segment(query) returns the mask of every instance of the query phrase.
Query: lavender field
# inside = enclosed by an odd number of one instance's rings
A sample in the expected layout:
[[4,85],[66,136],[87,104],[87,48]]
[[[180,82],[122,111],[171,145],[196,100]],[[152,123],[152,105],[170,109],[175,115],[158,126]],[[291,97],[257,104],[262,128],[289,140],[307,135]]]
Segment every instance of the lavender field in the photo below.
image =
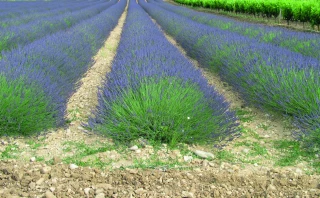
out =
[[[236,177],[242,178],[240,168],[248,178],[260,171],[267,183],[255,185],[232,183],[230,178],[226,183],[231,190],[223,191],[223,179],[214,187],[210,184],[199,183],[194,191],[192,181],[182,184],[186,189],[180,192],[174,189],[163,192],[170,197],[239,197],[247,195],[258,196],[266,193],[272,197],[320,196],[320,183],[316,182],[320,171],[320,34],[292,30],[240,21],[212,14],[200,12],[159,0],[99,0],[82,1],[42,1],[0,2],[0,162],[22,164],[27,161],[32,163],[43,163],[42,167],[61,165],[69,165],[70,170],[88,166],[97,168],[122,170],[131,169],[191,170],[210,173],[226,175],[236,173]],[[112,191],[107,186],[99,193],[96,187],[88,187],[96,191],[92,196],[85,186],[69,191],[47,182],[42,190],[23,184],[24,172],[18,181],[16,176],[6,177],[7,172],[0,169],[0,180],[8,179],[7,183],[0,183],[5,190],[0,190],[0,197],[13,194],[10,187],[22,192],[29,191],[22,197],[46,196],[91,197],[103,194],[99,197],[125,197],[131,193],[127,187],[120,192]],[[153,191],[143,185],[131,191],[136,197],[151,196],[158,197],[161,187],[156,190],[154,185],[167,186],[150,180]],[[284,185],[279,181],[283,178],[290,183]],[[303,176],[309,177],[309,183],[305,183]]]

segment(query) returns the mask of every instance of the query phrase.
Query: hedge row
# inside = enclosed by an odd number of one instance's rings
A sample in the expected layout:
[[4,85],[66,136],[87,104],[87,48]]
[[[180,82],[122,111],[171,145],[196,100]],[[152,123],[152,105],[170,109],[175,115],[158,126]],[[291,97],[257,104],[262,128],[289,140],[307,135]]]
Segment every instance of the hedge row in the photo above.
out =
[[320,2],[316,0],[310,0],[306,1],[302,0],[243,0],[175,0],[176,2],[188,5],[195,6],[200,6],[208,8],[222,10],[230,12],[251,14],[254,15],[259,15],[265,17],[278,17],[280,13],[280,9],[283,17],[285,19],[289,22],[290,21],[310,22],[312,26],[317,25],[319,31],[320,19]]

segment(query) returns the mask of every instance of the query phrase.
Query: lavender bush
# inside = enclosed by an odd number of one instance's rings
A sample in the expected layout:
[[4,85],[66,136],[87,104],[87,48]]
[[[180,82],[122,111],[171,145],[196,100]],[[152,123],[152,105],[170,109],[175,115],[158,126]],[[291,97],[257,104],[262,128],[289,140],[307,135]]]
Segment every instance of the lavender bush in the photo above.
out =
[[[283,48],[268,44],[231,32],[207,26],[193,21],[189,19],[165,10],[153,4],[147,3],[140,1],[140,3],[143,7],[162,27],[165,31],[175,38],[180,45],[187,51],[190,56],[198,60],[202,66],[210,69],[219,73],[223,79],[235,87],[243,96],[246,102],[265,108],[281,112],[288,115],[295,117],[298,125],[303,128],[311,129],[315,126],[319,126],[320,121],[319,117],[320,113],[319,109],[320,101],[319,60],[301,55]],[[305,135],[309,135],[308,130],[303,130]]]
[[16,18],[28,13],[40,12],[45,11],[52,9],[54,9],[62,6],[66,2],[19,2],[15,2],[1,1],[0,4],[0,20],[11,18]]
[[209,142],[225,137],[237,131],[237,124],[234,112],[228,110],[229,105],[222,96],[215,91],[202,76],[200,71],[195,68],[174,46],[170,44],[144,11],[135,1],[130,1],[127,18],[114,62],[112,70],[107,76],[104,86],[99,90],[99,103],[94,118],[90,119],[88,127],[99,133],[109,136],[115,141],[127,143],[141,137],[148,139],[151,143],[167,143],[172,146],[180,142],[190,143]]
[[98,14],[109,7],[113,5],[118,1],[112,0],[110,2],[106,2],[95,4],[94,5],[75,12],[71,12],[60,15],[53,17],[48,20],[47,18],[39,19],[30,23],[25,24],[18,26],[13,26],[4,30],[5,31],[0,31],[0,52],[5,50],[9,50],[18,46],[22,46],[27,44],[46,35],[55,33],[55,32],[69,28],[79,22],[94,16]]
[[42,11],[36,12],[35,11],[24,14],[18,17],[12,17],[1,20],[0,25],[0,31],[2,31],[6,28],[10,27],[11,26],[16,26],[22,24],[23,24],[42,18],[46,18],[47,20],[57,15],[61,15],[67,12],[73,12],[84,8],[89,6],[93,4],[93,2],[76,2],[78,3],[70,2],[66,2],[62,5],[58,4],[51,7],[47,9]]
[[[65,123],[65,112],[68,99],[77,87],[79,80],[82,76],[92,64],[92,58],[98,50],[103,44],[108,35],[116,25],[126,5],[126,1],[122,0],[93,18],[84,21],[66,31],[62,31],[45,37],[23,47],[20,47],[9,52],[3,52],[0,62],[0,76],[1,82],[6,86],[1,86],[0,101],[9,101],[0,105],[0,135],[13,135],[17,134],[26,135],[30,135],[52,127],[60,126]],[[19,109],[23,111],[16,111]]]
[[270,43],[278,46],[286,48],[292,51],[300,53],[306,56],[310,56],[316,58],[320,60],[320,35],[316,33],[299,32],[279,27],[274,27],[257,24],[254,24],[246,22],[242,22],[225,17],[212,14],[194,11],[194,10],[179,6],[175,6],[161,1],[159,2],[151,0],[149,2],[160,7],[172,12],[188,18],[192,20],[209,26],[228,31],[238,33],[242,35],[247,36],[251,38],[255,38],[262,42]]

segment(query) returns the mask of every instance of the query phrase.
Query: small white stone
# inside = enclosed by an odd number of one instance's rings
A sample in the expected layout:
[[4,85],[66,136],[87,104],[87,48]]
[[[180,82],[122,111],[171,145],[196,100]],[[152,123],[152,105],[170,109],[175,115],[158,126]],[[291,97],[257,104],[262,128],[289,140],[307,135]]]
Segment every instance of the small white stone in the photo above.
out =
[[214,167],[216,165],[214,163],[210,162],[208,163],[210,167]]
[[191,162],[193,159],[193,157],[191,156],[184,156],[184,161],[187,162]]
[[85,194],[88,195],[89,195],[89,193],[91,189],[92,188],[85,188],[84,191]]
[[105,194],[103,193],[101,193],[97,195],[96,194],[95,198],[105,198]]
[[51,171],[51,167],[47,166],[42,168],[41,167],[40,173],[45,174],[50,172]]
[[191,180],[195,179],[194,178],[194,176],[192,174],[188,173],[186,173],[187,178]]
[[254,166],[258,166],[258,164],[256,163],[254,163]]
[[52,192],[48,191],[46,191],[45,196],[47,198],[56,198],[56,197]]
[[129,148],[131,151],[135,151],[139,149],[137,145],[135,145]]
[[141,150],[139,149],[134,152],[138,153],[141,153]]
[[55,187],[51,187],[48,189],[52,192],[56,191],[55,190]]
[[30,162],[35,162],[36,160],[36,158],[35,157],[31,157],[30,160]]
[[52,181],[53,184],[55,184],[59,181],[58,180],[57,178],[53,178]]
[[41,185],[44,181],[46,179],[43,178],[41,178],[36,181],[36,185]]
[[212,153],[211,153],[203,151],[197,150],[195,150],[194,153],[198,156],[202,158],[212,158],[213,160],[214,156]]
[[300,175],[304,174],[303,173],[303,171],[301,169],[297,168],[295,172]]
[[74,164],[70,164],[69,168],[73,170],[74,169],[78,168],[78,166]]
[[186,191],[182,191],[182,197],[187,198],[193,198],[194,196],[194,194],[190,192]]
[[275,186],[271,184],[268,186],[268,190],[272,191],[276,191],[277,190]]
[[100,194],[104,192],[104,189],[100,188],[97,188],[95,191],[96,196],[97,195]]
[[243,148],[243,152],[247,154],[248,152],[249,154],[249,149],[245,148],[244,150]]
[[140,189],[135,190],[135,193],[138,195],[140,195],[146,192],[143,188],[138,188]]

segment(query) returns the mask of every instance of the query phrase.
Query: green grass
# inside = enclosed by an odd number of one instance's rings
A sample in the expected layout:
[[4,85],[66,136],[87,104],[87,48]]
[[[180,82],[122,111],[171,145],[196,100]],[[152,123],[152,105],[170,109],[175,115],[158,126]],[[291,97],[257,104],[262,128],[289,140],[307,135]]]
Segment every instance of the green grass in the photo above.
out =
[[30,147],[31,149],[35,150],[43,145],[42,143],[36,142],[35,140],[29,139],[31,140],[27,140],[26,142]]
[[258,155],[263,156],[268,155],[268,152],[266,147],[262,146],[257,142],[253,142],[249,141],[245,140],[247,141],[238,142],[233,145],[236,147],[244,146],[250,148],[250,150],[248,154],[250,156],[260,156]]
[[300,144],[299,142],[293,141],[288,141],[283,140],[279,141],[275,141],[274,143],[274,147],[282,152],[283,154],[276,162],[275,164],[281,166],[286,166],[295,165],[298,160],[302,160],[302,158],[305,154],[301,149]]
[[[121,147],[109,144],[105,144],[100,142],[97,142],[91,145],[89,145],[83,142],[74,142],[68,141],[64,143],[64,147],[63,151],[65,152],[69,152],[73,151],[75,155],[62,159],[63,162],[69,164],[73,163],[78,165],[79,166],[87,166],[103,168],[112,163],[112,160],[108,160],[107,162],[105,162],[93,155],[100,153],[107,152],[105,151],[117,150],[117,152],[123,152],[125,147]],[[89,157],[91,156],[94,158],[89,158],[88,160],[84,160],[85,157]],[[48,163],[53,163],[50,161],[48,161]]]
[[83,142],[74,142],[68,141],[63,144],[65,147],[64,151],[75,151],[81,155],[81,156],[85,156],[92,155],[98,153],[109,151],[116,149],[120,149],[121,151],[121,148],[114,145],[108,144],[104,144],[100,142],[98,142],[93,145],[89,145],[82,141]]
[[261,128],[266,131],[270,128],[270,126],[266,124],[262,123],[261,123],[256,127]]
[[232,153],[231,152],[226,150],[223,150],[216,153],[216,158],[221,161],[231,162],[235,162],[236,160],[236,156]]
[[252,152],[250,154],[254,156],[261,155],[259,156],[264,156],[268,154],[266,147],[260,145],[259,143],[255,142],[253,143],[251,149],[252,147]]
[[247,140],[239,142],[238,142],[234,144],[235,147],[246,146],[246,147],[250,147],[252,144],[252,142]]
[[253,121],[254,116],[253,116],[251,112],[240,108],[236,108],[236,110],[235,108],[236,114],[240,121],[245,122],[249,122]]
[[303,138],[303,146],[307,149],[312,152],[318,153],[320,156],[320,128],[318,128],[314,130],[310,130],[309,134]]
[[21,153],[21,151],[20,151],[18,146],[14,144],[9,144],[5,149],[0,155],[0,159],[17,159],[19,157],[19,153]]
[[[149,78],[142,80],[139,87],[134,90],[130,89],[125,92],[119,99],[113,101],[111,105],[111,113],[104,118],[104,123],[96,127],[96,130],[103,134],[112,138],[113,140],[121,142],[130,142],[141,137],[148,140],[152,144],[166,143],[170,146],[174,146],[180,143],[206,143],[214,140],[211,137],[213,132],[219,135],[223,135],[223,128],[218,125],[222,121],[222,117],[212,117],[213,112],[203,94],[195,84],[187,82],[183,82],[177,78],[172,77],[170,78],[162,78],[157,81]],[[106,101],[108,104],[110,101]]]
[[256,133],[256,132],[249,128],[244,128],[244,126],[241,130],[242,134],[243,134],[242,136],[243,138],[250,137],[254,138],[255,139],[260,140],[264,138],[262,137],[260,137],[259,134]]
[[78,108],[74,108],[76,109],[69,110],[68,112],[71,118],[66,121],[69,123],[70,123],[74,121],[78,121],[82,119],[78,117],[77,118],[77,114],[79,114],[79,112],[80,112]]
[[275,164],[279,166],[292,166],[297,164],[298,162],[302,161],[306,161],[314,168],[316,172],[320,173],[320,162],[319,158],[317,159],[315,155],[316,153],[309,150],[304,149],[301,145],[301,143],[296,141],[282,140],[276,140],[278,141],[274,141],[274,148],[280,151],[281,153],[280,158],[276,159]]
[[187,145],[185,144],[179,144],[178,146],[177,144],[177,149],[179,150],[181,155],[184,156],[195,156],[194,153],[189,150]]
[[88,160],[81,160],[81,158],[68,157],[63,160],[64,163],[72,164],[71,163],[78,165],[76,166],[91,167],[96,167],[102,169],[109,165],[113,162],[112,160],[108,160],[107,162],[101,160],[100,158],[96,157],[93,158]]
[[37,162],[41,162],[45,160],[46,159],[42,156],[36,156],[36,160]]

